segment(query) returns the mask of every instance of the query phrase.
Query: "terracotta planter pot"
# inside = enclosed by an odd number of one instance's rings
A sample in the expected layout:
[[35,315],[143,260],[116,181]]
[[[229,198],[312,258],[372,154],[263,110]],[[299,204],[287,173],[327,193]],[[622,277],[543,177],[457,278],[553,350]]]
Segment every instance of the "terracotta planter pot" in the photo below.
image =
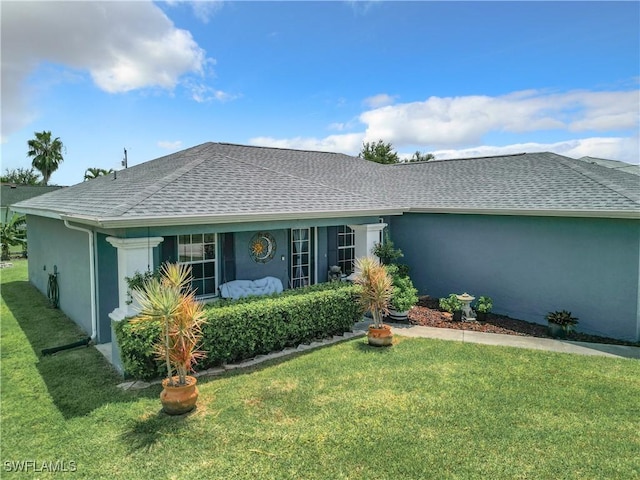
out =
[[[162,380],[163,390],[160,395],[160,399],[163,406],[163,411],[170,415],[179,415],[190,412],[195,408],[199,392],[197,386],[197,378],[190,376],[186,377],[187,384],[180,386],[172,386],[168,385],[169,379]],[[176,376],[172,379],[177,383],[178,377]]]
[[376,346],[389,346],[392,344],[393,336],[391,329],[388,325],[383,325],[382,328],[373,328],[373,326],[369,326],[368,333],[368,341],[369,345]]

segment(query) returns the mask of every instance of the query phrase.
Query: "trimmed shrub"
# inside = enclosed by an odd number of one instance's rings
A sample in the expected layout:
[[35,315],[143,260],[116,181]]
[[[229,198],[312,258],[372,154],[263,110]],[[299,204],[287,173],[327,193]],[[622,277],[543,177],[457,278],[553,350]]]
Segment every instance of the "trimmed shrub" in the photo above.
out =
[[[204,369],[230,362],[235,362],[306,343],[350,331],[362,313],[355,299],[358,287],[350,284],[321,284],[301,289],[288,290],[278,295],[263,297],[254,297],[232,301],[217,302],[205,307],[207,321],[203,327],[203,338],[201,348],[207,353],[206,358],[200,361],[197,368]],[[128,321],[124,320],[116,325],[116,333],[120,348],[123,365],[127,374],[137,378],[147,379],[161,376],[163,372],[163,362],[156,360],[153,348],[154,340],[160,333],[159,327],[133,331]]]
[[231,305],[243,304],[263,301],[266,299],[281,298],[286,297],[303,295],[314,292],[332,290],[336,290],[346,288],[352,284],[337,282],[326,282],[313,285],[292,289],[285,290],[280,293],[275,293],[267,295],[257,295],[245,297],[237,299],[220,299],[212,303],[207,304],[205,308],[222,308]]
[[139,327],[134,328],[128,319],[117,322],[113,322],[117,340],[120,350],[120,356],[127,376],[147,380],[163,376],[166,372],[166,367],[162,359],[157,359],[154,349],[155,344],[158,338],[161,334],[161,329],[160,325],[147,324],[144,329]]

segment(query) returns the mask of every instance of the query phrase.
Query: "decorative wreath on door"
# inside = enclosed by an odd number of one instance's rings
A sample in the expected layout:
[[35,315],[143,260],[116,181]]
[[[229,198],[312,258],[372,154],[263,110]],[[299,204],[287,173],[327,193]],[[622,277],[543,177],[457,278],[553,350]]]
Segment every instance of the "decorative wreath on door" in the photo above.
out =
[[275,256],[277,246],[275,238],[269,232],[259,232],[252,237],[249,243],[249,252],[251,257],[255,262],[262,263],[267,263]]

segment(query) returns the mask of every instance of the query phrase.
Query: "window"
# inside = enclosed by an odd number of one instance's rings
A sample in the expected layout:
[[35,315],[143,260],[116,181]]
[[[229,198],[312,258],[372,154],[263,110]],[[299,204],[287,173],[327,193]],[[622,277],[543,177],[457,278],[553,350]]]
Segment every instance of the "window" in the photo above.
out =
[[340,266],[343,273],[349,275],[354,271],[355,251],[355,233],[348,225],[338,226],[338,265]]
[[217,290],[216,281],[216,234],[190,234],[190,235],[178,235],[178,263],[191,265],[192,271],[192,287],[197,296],[208,296],[215,295]]
[[291,229],[291,284],[292,288],[302,287],[311,284],[311,245],[310,238],[311,228],[303,228],[301,229]]

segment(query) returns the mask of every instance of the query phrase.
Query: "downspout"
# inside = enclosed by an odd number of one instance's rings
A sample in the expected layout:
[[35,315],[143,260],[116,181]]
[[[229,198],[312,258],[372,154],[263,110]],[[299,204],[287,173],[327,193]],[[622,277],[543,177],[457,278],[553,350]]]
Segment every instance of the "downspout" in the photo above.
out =
[[65,218],[64,223],[67,228],[87,233],[88,234],[89,246],[90,274],[91,309],[91,326],[92,324],[91,340],[95,341],[97,334],[96,296],[95,270],[94,263],[94,238],[93,231],[88,229],[76,226],[70,225]]

